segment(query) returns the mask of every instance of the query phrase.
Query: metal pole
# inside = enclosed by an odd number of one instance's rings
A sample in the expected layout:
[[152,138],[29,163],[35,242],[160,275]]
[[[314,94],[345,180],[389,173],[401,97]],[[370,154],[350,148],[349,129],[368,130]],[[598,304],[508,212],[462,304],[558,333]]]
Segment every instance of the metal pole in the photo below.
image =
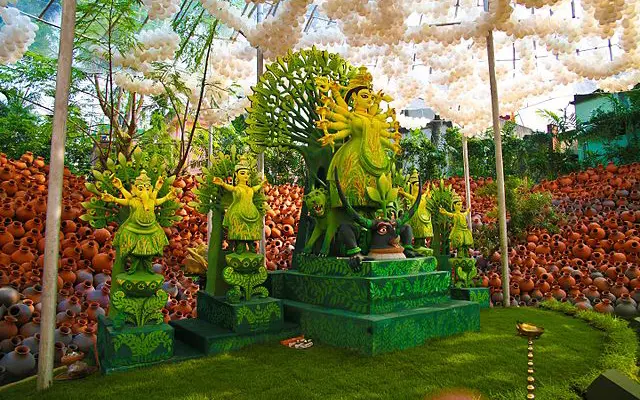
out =
[[[213,150],[213,133],[214,127],[213,125],[209,127],[208,144],[208,150],[207,167],[210,168],[211,166],[211,162]],[[211,236],[213,220],[213,212],[210,210],[207,215],[207,245],[211,244]]]
[[[257,48],[257,71],[256,82],[258,82],[260,78],[263,73],[264,63],[263,54],[260,48]],[[261,177],[264,177],[264,152],[260,152],[257,156],[257,164],[258,172]],[[259,245],[259,252],[264,255],[266,252],[266,238],[265,233],[263,228],[262,233]],[[263,6],[260,2],[256,7],[256,20],[258,24],[262,21],[263,15]],[[265,222],[265,218],[263,216],[263,227]]]
[[495,68],[495,63],[493,39],[493,32],[489,31],[487,38],[487,49],[490,87],[492,108],[492,116],[496,163],[497,186],[498,216],[500,243],[500,249],[502,269],[502,281],[504,301],[503,303],[504,307],[510,307],[510,301],[508,251],[507,225],[506,222],[506,206],[504,180],[501,137],[501,131],[499,121],[499,108]]
[[[464,174],[466,198],[466,206],[468,210],[471,210],[471,199],[470,176],[469,166],[468,149],[468,142],[467,138],[463,133],[462,138],[463,164],[464,168]],[[469,212],[467,215],[467,224],[470,230],[472,229],[471,213]]]
[[68,104],[72,62],[76,7],[76,0],[63,0],[63,6],[58,61],[52,130],[46,221],[43,278],[43,287],[41,317],[41,340],[39,348],[39,355],[37,385],[38,390],[45,390],[51,385],[53,376],[57,289],[60,226],[66,133],[66,125],[68,114]]

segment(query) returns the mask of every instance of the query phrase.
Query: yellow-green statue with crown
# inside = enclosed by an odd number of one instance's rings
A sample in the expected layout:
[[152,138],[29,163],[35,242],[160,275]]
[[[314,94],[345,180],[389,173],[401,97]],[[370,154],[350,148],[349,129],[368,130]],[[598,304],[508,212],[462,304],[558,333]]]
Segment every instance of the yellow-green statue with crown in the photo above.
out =
[[142,170],[131,186],[130,191],[125,188],[119,178],[114,176],[111,183],[124,196],[120,199],[104,191],[101,197],[103,201],[129,207],[129,215],[116,232],[113,242],[116,253],[116,259],[113,266],[109,315],[113,320],[116,327],[122,326],[126,321],[138,326],[162,321],[161,309],[169,296],[162,290],[163,276],[152,271],[153,260],[154,256],[162,256],[164,247],[169,244],[166,234],[156,219],[155,207],[176,198],[173,186],[163,198],[157,196],[164,183],[164,178],[160,175],[153,186],[146,170]]
[[[413,232],[414,240],[414,250],[425,255],[432,255],[433,251],[426,247],[426,240],[433,237],[433,228],[431,218],[431,214],[426,206],[430,194],[429,189],[423,194],[417,210],[409,222]],[[412,203],[416,201],[419,191],[421,190],[419,180],[418,172],[414,169],[408,180],[408,192],[403,189],[399,189],[399,194],[404,197]]]
[[[367,195],[367,187],[375,187],[380,176],[390,171],[391,161],[387,150],[400,153],[398,124],[395,124],[395,111],[390,108],[385,112],[380,111],[380,100],[392,101],[381,92],[373,92],[371,75],[365,67],[360,67],[356,76],[350,79],[344,98],[340,92],[342,86],[336,82],[320,78],[320,90],[331,95],[323,98],[323,106],[318,108],[318,113],[322,118],[315,123],[326,133],[319,140],[322,146],[334,146],[336,142],[346,140],[335,153],[328,168],[327,177],[330,183],[330,202],[333,207],[340,207],[341,203],[336,187],[335,180],[337,176],[347,199],[353,207],[377,207],[376,203]],[[390,117],[393,121],[387,121]]]

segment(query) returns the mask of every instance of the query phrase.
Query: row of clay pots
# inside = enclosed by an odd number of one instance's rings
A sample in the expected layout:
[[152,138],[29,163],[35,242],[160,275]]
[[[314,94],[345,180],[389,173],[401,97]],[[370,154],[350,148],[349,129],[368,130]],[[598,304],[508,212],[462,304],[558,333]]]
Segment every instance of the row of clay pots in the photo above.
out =
[[[638,314],[637,305],[640,289],[640,270],[637,263],[640,252],[640,196],[632,196],[640,187],[640,164],[617,167],[611,164],[560,178],[550,182],[543,181],[535,190],[547,190],[552,191],[554,208],[566,220],[557,233],[535,230],[530,231],[524,241],[511,248],[509,252],[511,295],[525,297],[525,305],[530,298],[539,301],[546,296],[565,301],[580,300],[583,295],[589,300],[589,306],[599,310],[607,310],[626,317]],[[500,298],[500,257],[497,252],[485,263],[479,263],[487,266],[486,280],[496,298]],[[602,188],[602,180],[608,183],[611,188]],[[631,313],[633,305],[636,313]]]

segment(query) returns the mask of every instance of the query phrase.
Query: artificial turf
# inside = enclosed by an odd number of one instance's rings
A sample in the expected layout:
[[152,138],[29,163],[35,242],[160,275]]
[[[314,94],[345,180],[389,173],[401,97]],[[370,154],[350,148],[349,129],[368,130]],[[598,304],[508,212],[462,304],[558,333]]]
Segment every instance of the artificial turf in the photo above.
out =
[[526,397],[527,343],[525,338],[516,335],[515,321],[526,321],[545,327],[545,334],[535,342],[536,399],[580,399],[570,388],[572,381],[596,367],[604,346],[604,333],[591,327],[582,321],[559,313],[532,308],[485,309],[481,313],[481,331],[431,341],[417,348],[371,357],[362,356],[354,352],[318,344],[307,350],[289,349],[277,343],[251,346],[236,352],[172,364],[167,364],[106,376],[95,375],[81,380],[54,383],[52,388],[42,393],[35,392],[35,382],[26,382],[0,391],[0,399],[78,399],[87,400],[110,399],[325,399],[424,399],[446,388],[462,388],[475,390],[488,399],[521,399]]

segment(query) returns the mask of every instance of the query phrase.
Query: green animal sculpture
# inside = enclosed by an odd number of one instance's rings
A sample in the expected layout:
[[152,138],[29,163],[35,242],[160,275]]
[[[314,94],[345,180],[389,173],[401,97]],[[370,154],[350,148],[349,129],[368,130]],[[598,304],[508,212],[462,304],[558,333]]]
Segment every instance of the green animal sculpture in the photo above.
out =
[[331,244],[340,224],[348,218],[341,208],[334,208],[329,206],[327,191],[322,188],[318,189],[314,189],[305,196],[305,202],[310,215],[315,221],[314,229],[310,237],[306,243],[303,252],[306,253],[311,253],[316,242],[324,235],[320,254],[328,255],[330,250]]

